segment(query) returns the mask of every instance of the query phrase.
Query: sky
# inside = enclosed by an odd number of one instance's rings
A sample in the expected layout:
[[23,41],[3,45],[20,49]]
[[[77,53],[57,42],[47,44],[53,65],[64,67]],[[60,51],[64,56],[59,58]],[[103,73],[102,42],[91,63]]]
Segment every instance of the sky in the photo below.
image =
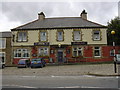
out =
[[[107,25],[107,22],[111,22],[109,21],[119,15],[118,14],[119,9],[118,8],[118,4],[119,0],[113,0],[107,1],[109,0],[104,0],[104,2],[100,0],[97,0],[97,2],[93,0],[92,1],[88,0],[83,0],[85,1],[79,0],[63,0],[59,1],[55,0],[30,0],[20,0],[22,1],[14,0],[3,0],[5,1],[0,1],[0,32],[5,31],[9,31],[14,28],[22,25],[35,20],[38,19],[38,13],[43,12],[45,13],[46,18],[61,17],[80,17],[81,12],[85,9],[87,13],[88,20],[104,25]],[[120,6],[119,7],[120,9]]]

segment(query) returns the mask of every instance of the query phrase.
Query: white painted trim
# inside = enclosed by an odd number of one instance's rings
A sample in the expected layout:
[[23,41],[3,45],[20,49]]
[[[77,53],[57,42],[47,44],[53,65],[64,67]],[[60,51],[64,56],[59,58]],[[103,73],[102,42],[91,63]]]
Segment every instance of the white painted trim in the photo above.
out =
[[3,47],[1,48],[0,46],[0,49],[6,49],[6,38],[0,38],[2,41],[2,39],[5,40],[5,47]]

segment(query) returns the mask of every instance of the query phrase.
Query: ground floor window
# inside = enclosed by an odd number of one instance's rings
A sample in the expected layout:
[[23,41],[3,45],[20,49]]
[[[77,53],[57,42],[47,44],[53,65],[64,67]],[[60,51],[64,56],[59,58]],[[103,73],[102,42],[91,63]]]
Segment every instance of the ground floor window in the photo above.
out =
[[82,56],[82,47],[73,47],[73,57],[77,57]]
[[101,48],[99,47],[94,47],[94,56],[96,57],[100,57],[101,55]]
[[16,49],[14,52],[14,57],[17,58],[29,58],[30,56],[30,51],[27,49]]
[[39,50],[39,56],[49,56],[49,51],[48,47],[40,47]]
[[5,52],[0,52],[0,62],[4,63],[5,61]]
[[114,56],[114,49],[113,49],[111,50],[110,51],[110,56]]

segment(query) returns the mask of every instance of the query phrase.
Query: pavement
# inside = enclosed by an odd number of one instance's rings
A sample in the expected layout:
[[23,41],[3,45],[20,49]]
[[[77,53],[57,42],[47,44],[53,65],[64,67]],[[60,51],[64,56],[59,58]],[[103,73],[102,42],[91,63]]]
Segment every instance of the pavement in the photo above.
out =
[[30,75],[34,76],[32,75],[39,76],[53,76],[51,75],[56,76],[73,76],[88,75],[103,76],[120,76],[120,65],[117,65],[117,73],[114,72],[114,64],[94,64],[86,65],[82,64],[84,65],[62,65],[52,66],[48,66],[41,68],[32,68],[34,69],[28,68],[23,68],[11,67],[7,67],[3,69],[2,70],[2,75]]

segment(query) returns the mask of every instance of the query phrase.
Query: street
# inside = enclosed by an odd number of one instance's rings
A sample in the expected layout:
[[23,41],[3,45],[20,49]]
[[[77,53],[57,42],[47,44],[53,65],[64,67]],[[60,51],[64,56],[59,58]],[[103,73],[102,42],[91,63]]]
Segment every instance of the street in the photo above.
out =
[[80,76],[21,76],[17,75],[13,76],[9,75],[6,75],[2,77],[3,79],[3,83],[2,81],[3,87],[4,88],[8,88],[12,87],[17,88],[118,88],[118,79],[117,75],[116,77],[99,77],[86,75]]
[[[17,67],[6,67],[6,68],[2,70],[2,87],[5,88],[24,88],[28,89],[29,88],[33,89],[42,88],[101,88],[99,89],[105,88],[116,89],[120,88],[119,83],[120,83],[119,76],[117,76],[117,73],[114,73],[113,64],[99,64],[97,65],[72,65],[54,66],[47,66],[43,68],[37,68],[33,69],[29,68],[22,68],[18,69]],[[94,75],[89,75],[92,73]],[[117,70],[118,71],[119,71],[118,67]],[[97,73],[97,77],[96,75]]]

